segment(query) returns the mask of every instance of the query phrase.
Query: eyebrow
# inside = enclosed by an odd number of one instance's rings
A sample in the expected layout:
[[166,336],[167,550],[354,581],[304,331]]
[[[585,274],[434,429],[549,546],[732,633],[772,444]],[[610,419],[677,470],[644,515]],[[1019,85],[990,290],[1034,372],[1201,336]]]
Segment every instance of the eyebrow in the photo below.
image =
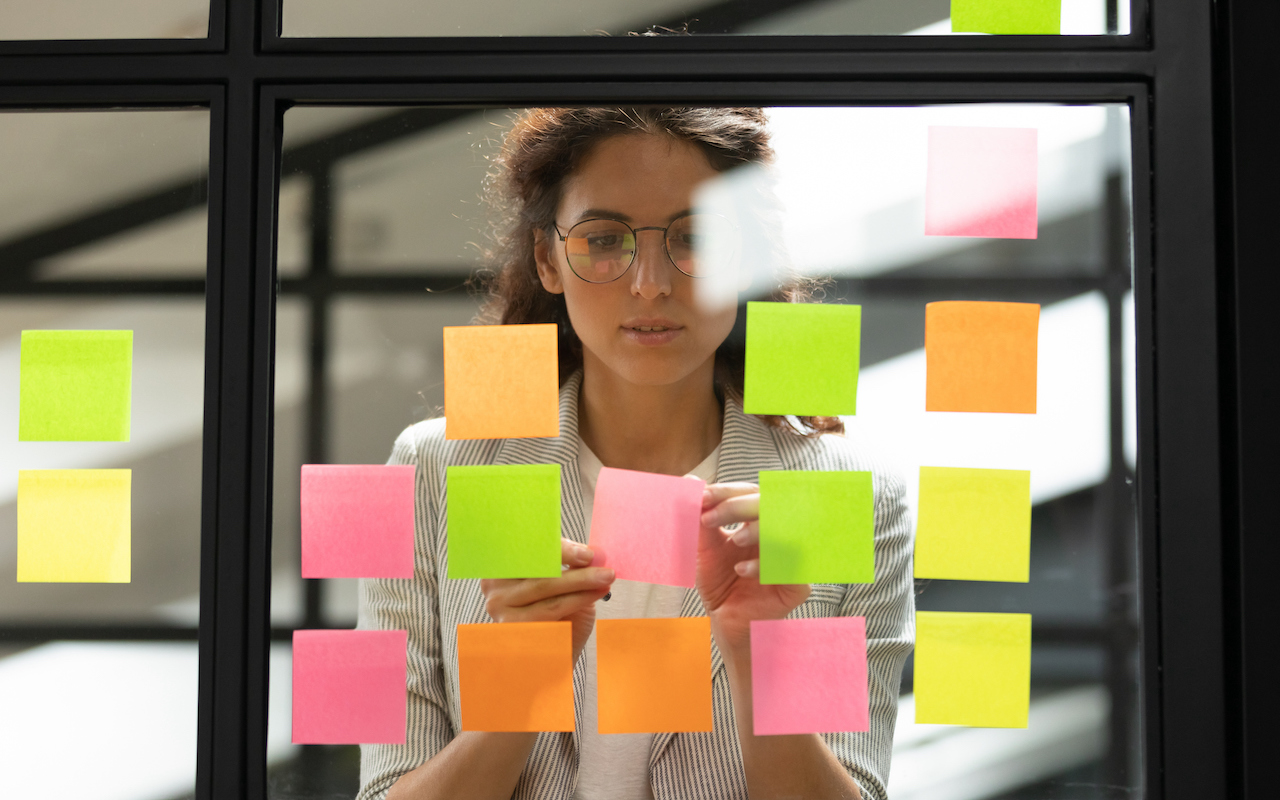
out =
[[[618,220],[626,223],[630,223],[634,220],[628,215],[619,211],[601,208],[590,208],[583,211],[579,216],[577,220],[579,222],[590,219],[595,219],[600,218]],[[672,221],[678,218],[692,213],[692,209],[684,209],[673,214],[668,218],[668,222]]]

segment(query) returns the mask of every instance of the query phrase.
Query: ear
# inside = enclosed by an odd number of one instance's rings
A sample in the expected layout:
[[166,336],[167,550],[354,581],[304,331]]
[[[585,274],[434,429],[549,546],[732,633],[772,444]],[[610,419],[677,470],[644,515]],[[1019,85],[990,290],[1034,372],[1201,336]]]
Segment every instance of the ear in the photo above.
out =
[[554,294],[560,294],[564,293],[563,276],[554,256],[551,240],[544,230],[534,230],[534,255],[538,276],[545,290]]

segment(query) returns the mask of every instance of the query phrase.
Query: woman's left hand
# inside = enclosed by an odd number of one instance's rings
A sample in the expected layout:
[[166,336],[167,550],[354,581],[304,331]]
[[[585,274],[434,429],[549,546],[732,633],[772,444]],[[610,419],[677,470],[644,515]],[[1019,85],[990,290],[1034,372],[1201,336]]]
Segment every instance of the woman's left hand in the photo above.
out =
[[[728,641],[721,641],[721,648],[744,646],[749,642],[750,620],[782,619],[807,599],[811,590],[809,584],[789,585],[762,585],[759,581],[759,486],[747,483],[710,484],[704,493],[698,552],[697,585],[702,601],[720,636],[728,637]],[[725,532],[722,527],[741,523],[735,532]]]

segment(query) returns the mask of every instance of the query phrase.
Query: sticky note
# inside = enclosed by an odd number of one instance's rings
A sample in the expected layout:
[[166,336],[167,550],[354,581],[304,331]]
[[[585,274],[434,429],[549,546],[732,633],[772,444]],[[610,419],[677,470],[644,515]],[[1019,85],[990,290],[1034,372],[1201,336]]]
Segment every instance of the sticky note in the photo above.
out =
[[952,31],[958,33],[1019,34],[1061,34],[1061,0],[951,0],[951,17]]
[[446,439],[468,439],[554,437],[559,436],[559,395],[557,329],[555,324],[444,327],[443,331],[444,351],[444,400],[446,420]]
[[1025,303],[951,301],[929,303],[926,307],[925,347],[926,353],[926,411],[1020,413],[1035,413],[1037,406],[1037,370],[1039,305]]
[[925,235],[1028,239],[1037,238],[1037,129],[929,126],[925,211]]
[[412,578],[414,567],[414,467],[410,465],[302,465],[301,472],[301,573],[303,578]]
[[126,330],[28,330],[21,333],[19,441],[129,441],[130,435],[131,383],[133,332]]
[[747,306],[747,327],[745,357],[744,410],[750,414],[816,416],[855,415],[860,351],[861,307],[856,305],[750,302]]
[[872,473],[852,471],[761,471],[759,475],[760,497],[759,522],[760,583],[765,584],[844,583],[872,583],[874,579],[874,534]]
[[611,567],[620,579],[691,588],[695,586],[697,549],[704,482],[693,478],[664,475],[603,467],[599,475],[595,491],[589,543],[595,554],[594,565]]
[[1030,472],[1021,470],[920,467],[918,515],[914,561],[915,578],[1025,582],[1029,581],[1029,556],[1031,519]]
[[869,731],[868,683],[865,622],[864,617],[839,617],[835,618],[751,620],[750,633],[754,735],[768,735]]
[[558,577],[561,572],[560,466],[556,464],[451,466],[446,471],[448,578],[521,578]]
[[916,639],[914,677],[916,723],[965,725],[976,727],[1026,727],[1029,707],[1031,634],[1031,614],[936,612],[918,611],[916,617]]
[[73,469],[69,470],[20,470],[18,474],[17,518],[17,582],[128,583],[131,578],[131,469]]
[[292,664],[293,698],[292,741],[296,744],[363,744],[382,743],[403,744],[406,740],[407,678],[407,632],[402,630],[296,630],[293,636]]
[[472,731],[518,732],[573,731],[574,725],[572,623],[567,621],[457,625],[457,638],[462,729]]
[[711,731],[713,727],[710,642],[711,636],[709,617],[600,620],[596,622],[598,731],[602,734]]

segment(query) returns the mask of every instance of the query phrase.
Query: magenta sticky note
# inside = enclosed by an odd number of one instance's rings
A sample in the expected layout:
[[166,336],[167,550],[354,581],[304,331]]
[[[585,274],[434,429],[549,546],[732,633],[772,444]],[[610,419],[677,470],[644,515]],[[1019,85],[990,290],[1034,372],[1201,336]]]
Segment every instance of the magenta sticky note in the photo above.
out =
[[698,539],[704,481],[694,478],[665,475],[604,467],[601,471],[596,484],[589,543],[595,554],[594,565],[611,567],[620,579],[692,588],[695,584]]
[[869,731],[868,686],[865,622],[863,616],[807,619],[753,620],[750,625],[754,730],[755,735],[774,735],[847,732]]
[[303,578],[412,578],[414,569],[414,465],[303,465],[301,472],[301,573]]
[[402,630],[297,630],[293,636],[293,658],[292,741],[296,744],[345,744],[406,743],[407,676],[407,632]]
[[1007,128],[931,126],[929,130],[925,220],[925,235],[1033,239],[1037,237],[1037,130],[1029,128]]

